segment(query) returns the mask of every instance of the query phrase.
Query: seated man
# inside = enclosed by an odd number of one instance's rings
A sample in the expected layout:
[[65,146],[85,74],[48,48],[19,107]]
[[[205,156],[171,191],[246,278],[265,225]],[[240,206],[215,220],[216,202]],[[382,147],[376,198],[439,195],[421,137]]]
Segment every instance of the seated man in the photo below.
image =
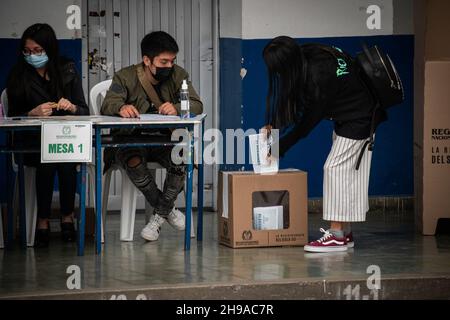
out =
[[[179,49],[175,40],[167,33],[159,31],[146,35],[141,43],[142,63],[125,68],[115,73],[110,89],[107,93],[101,108],[101,113],[105,115],[133,118],[145,113],[157,113],[165,115],[180,115],[181,110],[179,94],[183,80],[188,78],[188,72],[174,63]],[[142,193],[155,210],[151,220],[142,231],[140,236],[149,241],[154,241],[158,239],[161,225],[167,220],[176,230],[185,230],[185,217],[174,205],[175,200],[184,187],[185,165],[175,165],[171,158],[172,147],[153,147],[151,148],[130,148],[108,149],[105,153],[105,171],[115,160],[123,166],[132,182]],[[159,190],[151,173],[147,166],[147,162],[157,162],[167,169],[167,173],[163,191]],[[203,106],[198,95],[193,88],[189,81],[190,112],[196,114],[202,113]],[[126,134],[135,137],[146,132],[136,129],[122,129],[116,131],[112,134]],[[170,135],[170,130],[163,133]]]

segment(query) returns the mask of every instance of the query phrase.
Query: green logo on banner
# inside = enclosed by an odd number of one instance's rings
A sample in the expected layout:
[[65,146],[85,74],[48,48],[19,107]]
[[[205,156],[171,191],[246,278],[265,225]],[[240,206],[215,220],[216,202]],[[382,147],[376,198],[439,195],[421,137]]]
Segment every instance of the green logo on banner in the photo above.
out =
[[63,126],[62,131],[63,134],[66,135],[70,135],[71,133],[71,127],[69,126]]

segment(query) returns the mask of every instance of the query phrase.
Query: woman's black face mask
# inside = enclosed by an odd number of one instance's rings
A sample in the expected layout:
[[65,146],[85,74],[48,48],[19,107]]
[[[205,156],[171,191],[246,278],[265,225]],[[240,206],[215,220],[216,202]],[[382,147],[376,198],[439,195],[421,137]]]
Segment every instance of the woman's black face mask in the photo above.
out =
[[156,74],[154,74],[154,78],[158,81],[162,82],[166,80],[171,76],[173,69],[173,67],[156,67]]

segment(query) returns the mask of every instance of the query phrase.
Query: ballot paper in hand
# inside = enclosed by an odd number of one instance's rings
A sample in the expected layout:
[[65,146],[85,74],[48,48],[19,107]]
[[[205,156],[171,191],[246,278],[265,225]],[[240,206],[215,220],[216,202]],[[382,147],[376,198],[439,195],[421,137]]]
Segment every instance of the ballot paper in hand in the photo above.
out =
[[251,161],[253,165],[253,169],[255,173],[260,174],[273,174],[278,172],[278,160],[272,157],[269,158],[270,153],[270,149],[271,143],[270,138],[268,139],[266,134],[260,133],[261,134],[249,135]]

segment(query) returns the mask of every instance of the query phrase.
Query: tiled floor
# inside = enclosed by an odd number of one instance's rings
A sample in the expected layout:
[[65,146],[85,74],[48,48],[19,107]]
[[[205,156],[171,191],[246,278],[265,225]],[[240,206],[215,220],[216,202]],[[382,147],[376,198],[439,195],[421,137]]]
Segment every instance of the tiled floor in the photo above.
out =
[[[298,279],[319,280],[365,279],[369,276],[367,267],[374,265],[380,267],[381,278],[450,276],[450,236],[424,237],[415,232],[412,212],[371,212],[368,217],[368,222],[354,226],[355,248],[346,253],[330,255],[306,254],[301,247],[240,249],[233,249],[219,245],[217,241],[217,221],[215,213],[206,213],[204,223],[204,241],[200,243],[193,239],[191,251],[186,253],[183,248],[183,232],[174,231],[168,224],[163,225],[161,237],[156,243],[146,243],[138,234],[144,225],[144,215],[138,214],[136,221],[135,241],[126,243],[119,241],[119,215],[111,214],[108,218],[107,241],[101,256],[95,256],[93,242],[89,240],[84,258],[76,256],[76,244],[63,244],[56,236],[48,249],[21,249],[17,247],[10,251],[0,250],[0,297],[15,296],[23,294],[38,294],[67,291],[68,267],[72,265],[79,266],[82,272],[81,289],[120,290],[165,285],[211,284],[218,283],[252,283]],[[309,214],[310,239],[318,237],[321,224],[321,215]]]

